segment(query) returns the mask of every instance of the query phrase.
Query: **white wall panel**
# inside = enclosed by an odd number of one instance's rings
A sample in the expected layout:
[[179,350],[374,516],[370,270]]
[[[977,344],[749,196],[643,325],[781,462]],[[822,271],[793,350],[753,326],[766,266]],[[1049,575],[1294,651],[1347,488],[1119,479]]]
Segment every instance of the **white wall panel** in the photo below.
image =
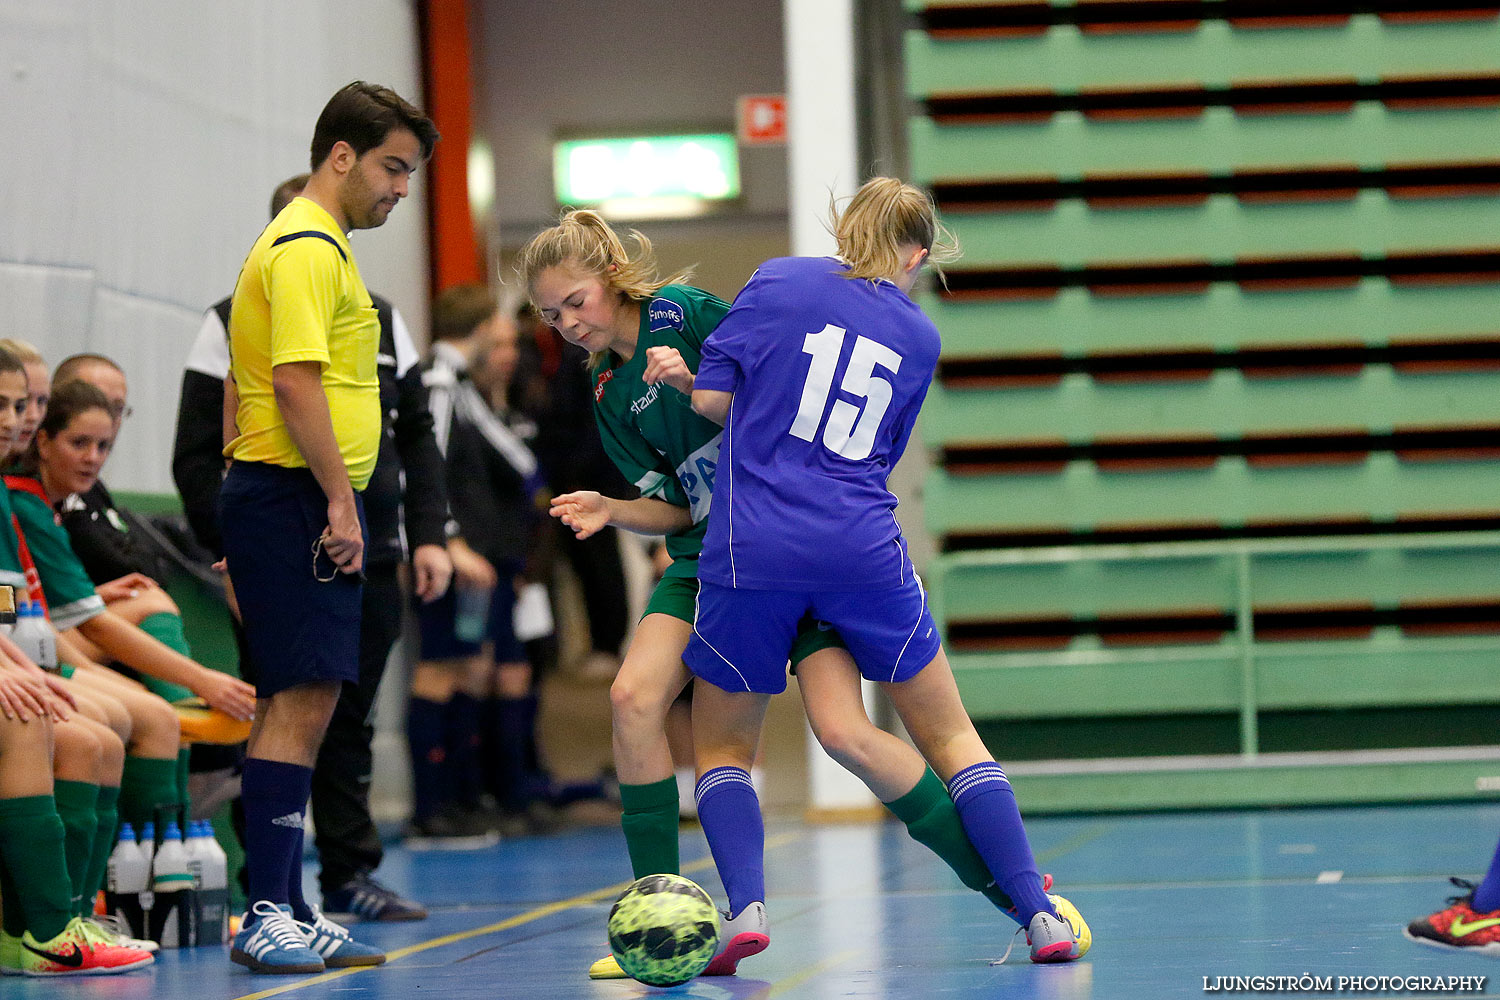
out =
[[[0,128],[8,149],[0,195],[0,332],[35,342],[52,361],[85,348],[113,356],[128,372],[135,412],[105,475],[114,489],[170,489],[169,460],[181,367],[203,309],[231,290],[244,255],[265,222],[270,191],[281,179],[306,169],[312,126],[329,95],[354,78],[381,82],[421,104],[416,17],[411,0],[271,0],[246,4],[193,0],[0,0]],[[424,187],[420,177],[407,201],[381,230],[356,234],[353,244],[368,285],[395,301],[415,331],[425,331],[427,275]]]

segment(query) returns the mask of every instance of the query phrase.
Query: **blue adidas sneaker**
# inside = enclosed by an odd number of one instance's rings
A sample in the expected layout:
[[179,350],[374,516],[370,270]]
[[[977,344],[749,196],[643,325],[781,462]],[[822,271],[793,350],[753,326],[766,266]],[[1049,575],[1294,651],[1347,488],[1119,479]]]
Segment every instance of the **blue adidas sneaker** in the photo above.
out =
[[346,929],[323,915],[317,908],[312,907],[314,921],[298,923],[306,937],[308,945],[321,958],[328,969],[381,965],[386,961],[386,954],[380,949],[355,941]]
[[311,949],[305,929],[309,927],[294,920],[290,906],[263,900],[254,903],[242,923],[241,929],[234,937],[230,956],[232,962],[249,968],[254,972],[270,974],[308,974],[324,972],[326,966],[320,953]]

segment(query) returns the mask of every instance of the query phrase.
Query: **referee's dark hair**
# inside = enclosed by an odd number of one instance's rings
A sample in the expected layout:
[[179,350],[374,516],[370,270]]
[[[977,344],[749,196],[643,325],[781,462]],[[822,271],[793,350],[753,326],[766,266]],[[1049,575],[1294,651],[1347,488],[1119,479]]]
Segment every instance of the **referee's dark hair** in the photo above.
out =
[[358,157],[385,142],[390,132],[399,127],[412,132],[421,144],[424,160],[428,158],[440,136],[433,122],[415,107],[389,88],[355,80],[341,89],[330,99],[317,120],[311,147],[311,169],[316,171],[339,141],[348,142]]

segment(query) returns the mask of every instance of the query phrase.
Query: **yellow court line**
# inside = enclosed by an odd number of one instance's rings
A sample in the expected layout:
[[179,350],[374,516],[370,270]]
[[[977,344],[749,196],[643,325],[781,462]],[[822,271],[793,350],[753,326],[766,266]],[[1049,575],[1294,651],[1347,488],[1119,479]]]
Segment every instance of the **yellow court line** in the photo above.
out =
[[[573,896],[488,925],[435,938],[387,952],[387,964],[411,955],[473,938],[495,933],[538,920],[562,911],[598,902],[620,893],[631,883],[626,881]],[[381,966],[366,966],[336,970],[266,990],[242,996],[235,1000],[262,1000],[309,986],[324,983],[358,973],[371,971]],[[791,831],[766,839],[765,850],[770,851],[804,837],[807,831]],[[710,867],[714,864],[710,855],[681,867],[682,873],[696,872]]]
[[1115,822],[1100,822],[1083,830],[1059,844],[1045,851],[1036,854],[1035,859],[1039,865],[1049,862],[1065,855],[1111,832],[1119,825]]
[[826,959],[797,973],[790,977],[777,981],[765,995],[768,999],[779,996],[796,987],[835,967],[851,960],[861,953],[856,950],[849,950]]

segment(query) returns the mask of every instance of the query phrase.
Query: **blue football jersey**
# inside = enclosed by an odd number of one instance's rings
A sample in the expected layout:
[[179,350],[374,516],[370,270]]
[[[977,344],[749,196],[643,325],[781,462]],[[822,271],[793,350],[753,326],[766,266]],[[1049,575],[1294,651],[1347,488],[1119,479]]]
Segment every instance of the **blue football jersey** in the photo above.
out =
[[783,590],[857,590],[894,588],[910,580],[913,571],[894,511],[898,500],[887,488],[887,476],[903,452],[933,376],[940,349],[939,332],[914,301],[892,282],[846,278],[846,266],[834,258],[776,258],[761,265],[705,344],[694,387],[735,393],[725,429],[699,577],[722,586]]

